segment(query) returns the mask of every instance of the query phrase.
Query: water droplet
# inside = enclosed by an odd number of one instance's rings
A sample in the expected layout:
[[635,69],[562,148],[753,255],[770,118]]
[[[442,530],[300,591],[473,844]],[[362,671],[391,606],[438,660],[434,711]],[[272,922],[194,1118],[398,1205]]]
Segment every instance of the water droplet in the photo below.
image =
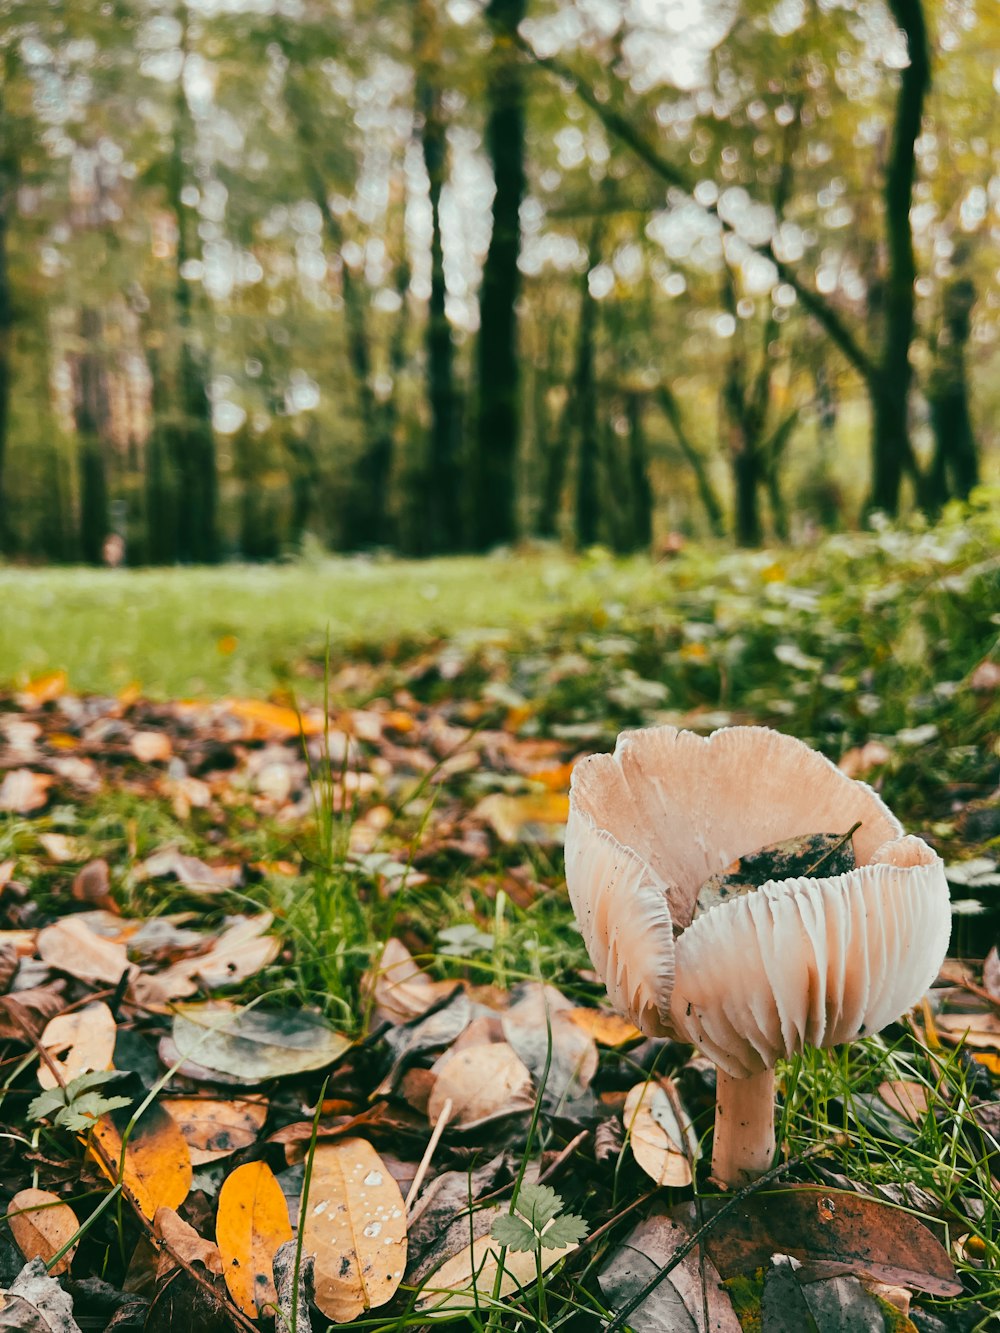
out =
[[364,1228],[363,1234],[367,1237],[376,1237],[380,1234],[382,1226],[381,1222],[373,1221]]
[[380,1186],[383,1182],[382,1174],[376,1170],[371,1170],[364,1179],[364,1184],[370,1186]]

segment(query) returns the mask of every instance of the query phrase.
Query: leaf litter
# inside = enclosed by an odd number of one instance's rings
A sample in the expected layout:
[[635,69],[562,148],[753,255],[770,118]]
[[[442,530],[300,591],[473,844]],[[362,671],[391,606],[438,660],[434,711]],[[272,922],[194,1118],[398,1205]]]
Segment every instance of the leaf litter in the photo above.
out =
[[[947,1301],[988,1302],[998,1283],[983,1266],[983,1225],[961,1204],[882,1197],[869,1181],[809,1187],[810,1172],[844,1179],[839,1149],[789,1172],[798,1185],[772,1185],[725,1214],[703,1184],[690,1204],[713,1092],[688,1050],[644,1037],[601,1005],[579,950],[537,955],[527,975],[515,914],[547,911],[560,886],[558,859],[573,763],[590,748],[606,748],[620,726],[664,719],[674,701],[690,701],[669,718],[703,730],[748,716],[781,724],[786,696],[804,699],[794,638],[812,665],[826,654],[779,580],[767,586],[774,651],[725,716],[696,686],[729,651],[724,629],[749,594],[724,576],[695,641],[683,626],[702,612],[680,593],[676,625],[609,635],[601,626],[567,629],[561,654],[431,644],[367,673],[383,682],[366,700],[299,712],[286,701],[225,700],[212,704],[76,699],[63,673],[50,673],[0,705],[0,803],[13,835],[0,831],[0,1035],[9,1076],[5,1113],[14,1138],[0,1142],[10,1187],[6,1243],[25,1263],[4,1276],[4,1327],[73,1328],[99,1307],[84,1283],[100,1261],[108,1278],[101,1310],[141,1310],[151,1329],[201,1319],[239,1328],[309,1299],[314,1322],[466,1313],[480,1301],[537,1312],[546,1287],[614,1314],[690,1245],[632,1316],[639,1328],[776,1328],[783,1303],[822,1330],[868,1325],[878,1285],[937,1302],[935,1316],[948,1330]],[[920,1023],[930,1053],[871,1060],[865,1085],[841,1112],[885,1165],[908,1144],[927,1155],[967,1104],[982,1158],[998,1173],[996,950],[935,990]],[[902,790],[905,751],[924,750],[923,817],[943,840],[955,890],[982,899],[999,879],[995,846],[957,843],[967,829],[992,830],[997,764],[914,706],[891,724],[889,702],[867,681],[865,722],[829,749],[853,775]],[[388,928],[365,958],[336,964],[366,975],[353,1013],[288,986],[308,947],[269,885],[303,892],[313,866],[299,833],[326,810],[342,822],[343,849],[325,872],[345,875],[354,902],[385,905]],[[704,891],[722,897],[776,873],[774,857],[837,874],[850,841],[836,831],[746,856]],[[979,737],[1000,695],[985,673],[969,674],[965,725]],[[840,708],[850,667],[827,663],[807,688]],[[164,813],[150,833],[134,813],[113,816],[114,836],[93,834],[110,800]],[[623,690],[622,653],[661,661],[667,689],[637,668]],[[418,907],[447,892],[459,909],[430,926]],[[246,831],[262,823],[283,833],[266,844]],[[129,1206],[101,1208],[114,1181]]]

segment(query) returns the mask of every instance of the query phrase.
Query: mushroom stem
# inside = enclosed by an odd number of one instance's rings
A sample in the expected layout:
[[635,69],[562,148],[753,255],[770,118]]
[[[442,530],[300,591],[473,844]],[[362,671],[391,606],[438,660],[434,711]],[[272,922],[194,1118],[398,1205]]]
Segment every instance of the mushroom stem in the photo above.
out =
[[775,1151],[774,1116],[775,1090],[775,1075],[773,1067],[745,1078],[735,1078],[718,1068],[712,1172],[714,1178],[728,1186],[739,1186],[770,1169]]

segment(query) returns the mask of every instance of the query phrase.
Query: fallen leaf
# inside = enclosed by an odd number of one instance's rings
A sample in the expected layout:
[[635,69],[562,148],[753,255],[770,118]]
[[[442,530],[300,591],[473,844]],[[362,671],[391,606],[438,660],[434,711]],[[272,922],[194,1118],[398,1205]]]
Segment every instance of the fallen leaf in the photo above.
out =
[[71,890],[74,899],[92,906],[117,913],[119,909],[112,898],[110,891],[110,869],[107,862],[102,858],[98,858],[83,866],[74,878]]
[[664,1079],[648,1081],[634,1086],[627,1095],[622,1117],[633,1155],[641,1168],[659,1185],[686,1187],[692,1183],[692,1164],[700,1155],[698,1140],[671,1081]]
[[[218,1246],[205,1239],[171,1207],[162,1206],[157,1209],[153,1219],[154,1234],[179,1258],[188,1263],[200,1263],[209,1272],[221,1277],[223,1268],[222,1260]],[[161,1256],[157,1269],[157,1279],[161,1280],[173,1269],[177,1267],[176,1260],[166,1250]]]
[[598,1045],[612,1048],[616,1048],[642,1039],[643,1034],[625,1018],[613,1012],[585,1007],[575,1007],[566,1011],[566,1017],[587,1032]]
[[[219,1195],[215,1237],[222,1257],[225,1282],[236,1305],[251,1318],[256,1318],[277,1301],[273,1270],[273,1259],[278,1248],[293,1237],[287,1203],[271,1169],[265,1162],[257,1161],[240,1166],[226,1178]],[[316,1197],[311,1188],[310,1199]]]
[[303,1248],[315,1258],[315,1303],[323,1314],[338,1323],[385,1304],[398,1288],[406,1265],[407,1245],[405,1213],[400,1189],[377,1153],[366,1140],[355,1138],[317,1145],[314,1155],[310,1187],[303,1223]]
[[555,987],[529,983],[521,989],[519,1000],[501,1017],[502,1034],[538,1083],[547,1070],[544,1094],[547,1107],[557,1106],[582,1095],[597,1072],[598,1061],[597,1048],[591,1036],[568,1017],[569,1003]]
[[57,863],[78,862],[85,859],[84,845],[81,839],[53,832],[46,832],[39,835],[39,842],[46,852],[50,859]]
[[268,1102],[263,1099],[240,1099],[226,1100],[191,1097],[163,1099],[162,1104],[178,1125],[188,1145],[192,1164],[196,1167],[219,1160],[254,1143],[267,1118]]
[[59,698],[65,693],[68,685],[68,673],[64,670],[60,669],[45,673],[31,680],[18,694],[18,703],[25,709],[39,708]]
[[253,1085],[272,1078],[284,1077],[323,1068],[338,1059],[352,1045],[348,1038],[330,1028],[320,1016],[309,1011],[267,1010],[262,1007],[245,1008],[219,1001],[179,1006],[174,1018],[172,1033],[173,1041],[182,1058]]
[[926,1118],[929,1107],[928,1095],[925,1087],[918,1083],[906,1080],[894,1080],[881,1083],[877,1090],[879,1096],[890,1109],[903,1116],[915,1125],[921,1125]]
[[993,946],[985,958],[983,966],[983,986],[993,999],[1000,1003],[1000,953],[997,946]]
[[224,705],[228,712],[247,724],[245,739],[291,739],[300,735],[309,736],[322,734],[325,726],[323,719],[312,714],[300,714],[293,709],[266,701],[253,699],[226,699]]
[[530,1072],[508,1042],[476,1045],[446,1052],[432,1068],[435,1079],[428,1101],[428,1117],[435,1124],[449,1099],[452,1104],[449,1120],[464,1126],[500,1113],[524,1110],[532,1106],[534,1099]]
[[1000,1051],[1000,1016],[994,1012],[982,1012],[980,1013],[957,1013],[939,1014],[935,1016],[935,1024],[939,1033],[943,1039],[953,1044],[962,1044],[973,1048]]
[[39,773],[28,769],[18,769],[7,772],[0,786],[0,811],[23,815],[29,814],[44,807],[48,800],[48,792],[54,781],[52,774]]
[[377,966],[366,976],[366,985],[373,995],[381,1015],[393,1023],[402,1024],[421,1015],[443,995],[456,988],[454,983],[435,981],[420,969],[407,948],[398,939],[390,938],[385,944]]
[[[178,1208],[191,1188],[192,1168],[188,1146],[176,1123],[158,1102],[152,1102],[128,1131],[134,1111],[127,1107],[110,1112],[99,1119],[91,1132],[96,1143],[91,1145],[91,1151],[103,1173],[114,1182],[121,1179],[144,1215],[151,1221],[160,1207]],[[103,1156],[96,1145],[104,1149]]]
[[493,793],[481,799],[472,812],[474,817],[488,822],[503,843],[529,841],[544,844],[557,844],[563,842],[569,811],[569,798],[567,794],[547,791],[522,795],[509,795],[502,793]]
[[181,853],[176,847],[164,848],[148,857],[135,868],[134,875],[138,881],[160,878],[173,878],[190,890],[201,893],[215,893],[234,887],[240,880],[243,870],[238,866],[210,866],[199,858]]
[[[106,1003],[98,1001],[71,1012],[57,1015],[46,1026],[39,1042],[49,1053],[60,1074],[63,1084],[67,1083],[83,1072],[111,1069],[118,1027],[113,1015]],[[39,1064],[37,1071],[38,1083],[44,1088],[53,1088],[60,1085],[52,1071],[44,1062]]]
[[39,931],[36,947],[40,957],[51,967],[86,982],[100,982],[116,986],[124,973],[132,977],[139,971],[128,959],[124,945],[103,938],[87,928],[78,916],[63,918]]
[[208,952],[179,961],[155,976],[155,982],[165,996],[176,1000],[194,994],[200,987],[213,989],[242,982],[272,962],[281,950],[281,940],[263,934],[273,925],[273,914],[265,913],[251,918],[240,918],[225,930],[214,942]]
[[18,1274],[5,1293],[0,1294],[0,1327],[16,1330],[20,1333],[82,1333],[73,1317],[73,1300],[57,1280],[49,1275],[42,1260],[36,1257],[28,1262]]
[[40,1035],[49,1021],[64,1008],[65,1002],[61,993],[65,983],[60,981],[51,986],[39,987],[0,996],[0,1040],[13,1040],[30,1044],[32,1038]]
[[[856,1193],[808,1185],[787,1187],[752,1195],[729,1208],[725,1216],[706,1232],[706,1249],[724,1279],[766,1266],[775,1252],[812,1262],[825,1261],[846,1267],[853,1273],[943,1297],[960,1295],[962,1288],[946,1250],[930,1229],[905,1210]],[[672,1215],[697,1226],[725,1201],[702,1198],[702,1217],[697,1219],[692,1205],[685,1205]]]
[[[446,1261],[427,1278],[415,1303],[416,1311],[446,1314],[450,1317],[492,1305],[500,1264],[501,1248],[488,1232],[473,1241]],[[539,1266],[535,1251],[517,1252],[506,1250],[503,1254],[503,1272],[496,1295],[499,1299],[532,1288],[538,1279]],[[558,1250],[542,1250],[540,1268],[543,1274],[574,1252],[579,1246],[573,1244]],[[506,1209],[482,1210],[490,1221],[504,1214]]]
[[[58,1195],[45,1190],[30,1188],[18,1191],[7,1206],[7,1220],[15,1242],[27,1261],[39,1258],[48,1266],[55,1255],[74,1238],[79,1230],[79,1222],[73,1210],[59,1199]],[[73,1244],[60,1260],[48,1270],[55,1276],[69,1270],[77,1245]]]
[[[662,1333],[742,1333],[730,1299],[713,1264],[695,1248],[677,1265],[636,1308],[627,1321],[634,1328]],[[608,1306],[613,1311],[629,1302],[660,1269],[668,1263],[676,1250],[690,1238],[684,1228],[661,1215],[653,1215],[631,1231],[599,1274],[598,1280]]]
[[170,760],[173,754],[173,747],[169,736],[165,732],[151,731],[134,732],[129,744],[132,754],[142,763],[166,762]]
[[875,768],[883,765],[891,759],[892,753],[882,741],[872,740],[859,747],[854,747],[845,752],[839,762],[838,767],[850,778],[862,778]]

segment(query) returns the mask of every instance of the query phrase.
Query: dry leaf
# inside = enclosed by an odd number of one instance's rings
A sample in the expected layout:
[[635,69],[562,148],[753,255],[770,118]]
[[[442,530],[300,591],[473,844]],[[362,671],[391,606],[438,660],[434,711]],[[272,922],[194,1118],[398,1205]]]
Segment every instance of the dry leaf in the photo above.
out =
[[[14,1240],[27,1262],[39,1257],[47,1266],[52,1259],[79,1231],[79,1222],[73,1210],[59,1199],[57,1195],[45,1190],[29,1188],[20,1191],[14,1195],[7,1207],[7,1220]],[[77,1247],[75,1243],[49,1271],[55,1276],[68,1271]]]
[[[93,1144],[91,1150],[101,1169],[113,1182],[121,1178],[144,1215],[151,1221],[160,1207],[178,1208],[191,1188],[192,1168],[188,1146],[175,1121],[159,1104],[153,1102],[127,1133],[133,1113],[127,1106],[103,1116],[94,1125],[93,1137],[104,1150],[104,1157]],[[122,1167],[122,1145],[127,1134]]]
[[17,695],[19,705],[26,709],[38,708],[59,698],[65,693],[68,685],[68,675],[65,670],[60,669],[47,672],[33,679]]
[[164,1099],[162,1104],[178,1125],[188,1145],[192,1166],[197,1167],[220,1159],[250,1146],[256,1139],[266,1120],[269,1103],[263,1099],[241,1099],[225,1100],[190,1097]]
[[983,965],[983,987],[996,1002],[1000,1003],[1000,953],[995,945],[987,955]]
[[[428,1277],[415,1304],[415,1309],[422,1312],[447,1313],[450,1317],[479,1308],[491,1306],[499,1268],[501,1248],[488,1232],[472,1242],[448,1260]],[[536,1252],[516,1252],[508,1249],[504,1252],[502,1277],[499,1284],[498,1299],[534,1286],[538,1275]],[[542,1249],[541,1270],[545,1272],[574,1252],[579,1247],[574,1244],[558,1250]],[[505,1210],[495,1209],[495,1217]]]
[[124,945],[100,937],[92,931],[77,916],[64,918],[39,931],[36,946],[40,957],[50,966],[86,982],[100,982],[115,986],[125,972],[132,978],[138,970],[128,959]]
[[527,1109],[532,1106],[534,1099],[530,1072],[508,1043],[500,1042],[472,1046],[446,1052],[432,1068],[436,1078],[428,1100],[428,1115],[431,1122],[436,1123],[447,1100],[452,1101],[451,1122],[467,1125],[497,1114]]
[[518,1002],[501,1017],[502,1034],[537,1081],[546,1076],[544,1095],[548,1106],[560,1105],[584,1092],[597,1072],[598,1054],[594,1041],[586,1031],[568,1017],[569,1001],[554,987],[531,983],[522,987]]
[[266,1163],[259,1161],[240,1166],[228,1176],[220,1191],[216,1224],[216,1236],[223,1263],[223,1272],[227,1287],[236,1305],[251,1318],[256,1318],[277,1301],[273,1271],[273,1260],[278,1247],[293,1238],[287,1203],[274,1174]]
[[282,1010],[269,1011],[262,1007],[244,1008],[221,1001],[179,1006],[174,1018],[172,1034],[177,1051],[184,1060],[253,1085],[271,1078],[290,1076],[322,1068],[339,1058],[352,1045],[348,1038],[330,1028],[319,1015],[306,1011]]
[[[223,1269],[222,1259],[218,1247],[204,1238],[189,1224],[182,1219],[172,1207],[162,1206],[156,1210],[153,1220],[154,1234],[180,1259],[188,1263],[200,1263],[211,1273],[221,1276]],[[161,1256],[157,1269],[157,1279],[161,1280],[178,1265],[166,1250]]]
[[169,761],[173,754],[173,747],[169,736],[165,732],[151,731],[137,731],[130,740],[130,748],[134,756],[142,763],[164,762]]
[[376,967],[366,976],[366,984],[373,994],[381,1015],[394,1023],[401,1024],[421,1015],[444,994],[455,989],[455,983],[435,981],[420,969],[405,946],[398,939],[390,938],[386,943]]
[[290,739],[302,735],[307,736],[323,734],[324,720],[311,713],[301,715],[291,708],[261,700],[249,699],[228,699],[223,702],[228,712],[247,724],[244,735],[245,739]]
[[683,1109],[672,1083],[668,1080],[651,1081],[633,1086],[627,1097],[623,1113],[623,1123],[628,1135],[633,1155],[640,1166],[658,1185],[685,1187],[692,1183],[692,1164],[700,1154],[697,1137]]
[[220,935],[206,953],[180,960],[155,976],[156,986],[165,997],[173,999],[184,998],[197,992],[199,988],[213,989],[242,982],[272,962],[280,951],[281,943],[278,938],[263,935],[273,925],[273,914],[265,913],[251,918],[240,918]]
[[65,1005],[61,992],[66,983],[58,982],[49,986],[39,987],[0,996],[0,1040],[14,1040],[30,1044],[32,1037],[40,1035],[46,1025]]
[[560,843],[564,840],[565,828],[569,813],[569,798],[567,794],[548,791],[517,796],[494,792],[480,800],[473,811],[473,816],[489,823],[502,842],[511,843],[530,841],[546,844]]
[[[48,1051],[60,1073],[63,1083],[70,1083],[72,1079],[85,1072],[111,1069],[117,1033],[114,1015],[104,1002],[94,1002],[78,1010],[58,1015],[48,1022],[39,1042]],[[51,1089],[59,1085],[55,1075],[45,1063],[40,1063],[37,1072],[38,1081],[43,1088]]]
[[29,814],[44,807],[48,800],[48,792],[54,781],[52,774],[38,773],[28,769],[18,769],[7,772],[0,786],[0,811],[23,815]]
[[566,1017],[586,1031],[598,1045],[614,1048],[642,1039],[643,1034],[625,1018],[612,1012],[585,1007],[576,1007],[566,1011]]
[[894,1080],[881,1083],[877,1090],[879,1096],[890,1109],[901,1115],[915,1125],[921,1125],[925,1119],[929,1108],[928,1094],[924,1086],[916,1082],[905,1080]]
[[50,859],[59,864],[78,862],[85,859],[84,843],[81,839],[57,833],[48,832],[39,834],[39,842],[46,852]]
[[366,1140],[354,1138],[319,1144],[314,1155],[310,1189],[303,1222],[304,1250],[315,1257],[315,1303],[323,1314],[338,1323],[385,1304],[396,1291],[405,1269],[407,1252],[406,1223],[402,1196],[397,1184],[376,1152]]
[[959,1013],[938,1014],[935,1018],[935,1025],[941,1037],[952,1044],[962,1043],[968,1047],[980,1049],[1000,1051],[1000,1016],[993,1012]]
[[98,858],[83,866],[74,878],[71,890],[74,899],[100,909],[107,910],[117,914],[119,910],[110,893],[110,869],[107,862],[102,858]]
[[167,847],[151,855],[135,868],[134,876],[139,881],[158,878],[174,878],[186,888],[199,893],[214,893],[234,887],[240,880],[243,870],[238,866],[210,866],[199,858],[181,853],[177,848]]

